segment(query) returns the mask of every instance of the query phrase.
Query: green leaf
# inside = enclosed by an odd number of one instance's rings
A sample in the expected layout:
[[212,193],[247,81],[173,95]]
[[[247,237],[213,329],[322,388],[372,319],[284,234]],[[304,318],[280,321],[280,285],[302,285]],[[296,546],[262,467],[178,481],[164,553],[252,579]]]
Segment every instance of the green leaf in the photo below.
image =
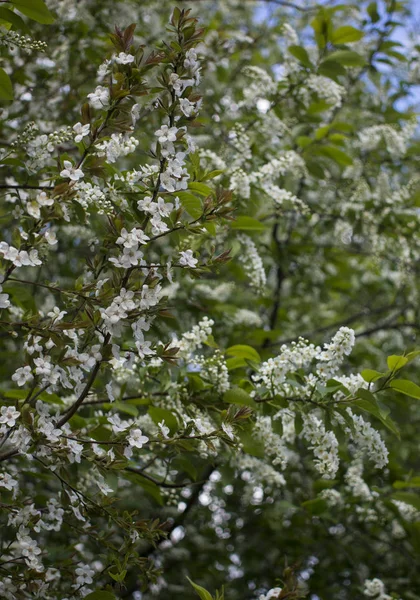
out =
[[418,510],[420,510],[420,496],[414,493],[401,491],[399,492],[395,492],[392,496],[393,499],[404,502],[413,506]]
[[232,222],[231,227],[233,229],[241,230],[258,231],[266,231],[266,226],[258,220],[251,217],[245,216],[238,216],[235,221]]
[[25,33],[29,33],[29,28],[21,17],[17,14],[11,10],[7,8],[0,7],[0,20],[10,24],[15,28],[13,29],[18,29],[24,31]]
[[374,1],[369,4],[367,8],[367,12],[373,24],[380,20],[380,16],[378,12],[377,5],[376,1]]
[[399,481],[401,480],[394,481],[393,486],[395,489],[414,488],[420,488],[420,477],[417,476],[412,478],[407,481]]
[[215,340],[213,335],[209,335],[205,341],[203,343],[209,347],[217,349],[219,347],[216,341]]
[[361,372],[361,375],[366,382],[371,383],[372,383],[385,376],[384,374],[374,370],[370,369],[366,369]]
[[177,195],[184,209],[190,214],[193,219],[199,218],[203,214],[202,204],[201,200],[197,197],[187,192],[177,192]]
[[249,406],[256,409],[256,403],[251,397],[244,389],[238,387],[234,387],[225,392],[223,397],[223,401],[227,403],[240,405]]
[[2,396],[6,398],[15,399],[26,399],[29,393],[28,390],[16,389],[10,389],[12,390],[8,390],[0,392]]
[[318,73],[336,81],[338,76],[346,76],[346,71],[345,67],[338,62],[333,60],[326,60],[328,61],[323,61],[320,65],[318,69]]
[[13,89],[12,84],[10,78],[4,69],[0,68],[0,99],[7,100],[13,100]]
[[120,572],[115,574],[109,571],[108,572],[108,573],[112,579],[119,583],[123,582],[126,576],[127,572],[127,570],[125,569]]
[[207,386],[206,385],[199,375],[196,373],[187,373],[187,375],[191,388],[195,391],[199,391],[205,388]]
[[171,466],[184,471],[188,474],[192,481],[197,481],[197,470],[193,464],[186,458],[181,456],[177,456],[171,463]]
[[156,501],[159,505],[163,506],[163,500],[159,486],[153,482],[146,479],[141,476],[141,475],[129,472],[120,471],[121,474],[124,473],[124,477],[133,482],[140,487]]
[[85,600],[116,600],[116,596],[112,593],[104,590],[97,590],[97,591],[90,593],[86,596],[85,595]]
[[233,357],[235,358],[230,358],[226,360],[226,365],[229,371],[235,370],[235,369],[249,366],[249,365],[245,359],[241,357]]
[[188,189],[196,192],[201,195],[205,197],[212,195],[214,193],[212,188],[205,184],[200,182],[194,182],[194,181],[189,183],[188,188]]
[[331,108],[331,104],[330,104],[324,100],[319,100],[321,101],[311,103],[307,110],[308,114],[311,115],[316,114],[320,112],[322,112]]
[[341,166],[348,166],[353,164],[352,158],[340,149],[334,146],[330,145],[320,146],[317,150],[317,152],[330,158],[334,161]]
[[259,354],[255,349],[250,346],[246,345],[235,345],[230,347],[226,350],[226,354],[230,356],[244,358],[257,362],[262,362]]
[[416,358],[420,355],[420,350],[415,350],[417,351],[413,351],[407,354],[406,357],[408,361],[409,362],[410,362]]
[[320,140],[324,138],[328,135],[330,129],[329,125],[321,127],[315,131],[315,140]]
[[324,513],[328,509],[328,505],[327,501],[323,498],[318,497],[307,501],[303,502],[301,506],[305,508],[309,512],[313,515],[318,515]]
[[178,422],[175,416],[172,412],[167,409],[162,408],[153,406],[151,406],[148,411],[153,421],[156,425],[163,420],[165,421],[165,425],[171,430],[171,434],[178,430],[179,427]]
[[408,380],[399,379],[395,379],[390,382],[390,387],[401,393],[416,399],[420,399],[420,387],[414,383]]
[[331,125],[331,129],[340,131],[348,133],[353,131],[355,127],[351,124],[347,122],[338,121],[334,121]]
[[369,413],[377,418],[391,431],[400,439],[400,433],[395,423],[388,415],[388,410],[386,406],[384,410],[383,405],[378,405],[374,395],[369,391],[361,387],[357,392],[357,397],[360,398],[352,402],[352,404]]
[[310,137],[306,136],[298,136],[296,139],[297,144],[302,148],[304,148],[312,143],[313,141]]
[[136,417],[138,416],[138,410],[135,405],[132,404],[128,404],[124,402],[116,402],[112,404],[114,408],[122,412],[131,416]]
[[13,5],[22,13],[31,19],[36,21],[42,24],[51,24],[56,20],[52,14],[48,9],[43,0],[10,0]]
[[392,355],[387,358],[387,363],[389,370],[394,371],[398,370],[405,366],[409,360],[405,356]]
[[190,579],[187,577],[188,580],[198,595],[202,600],[213,600],[213,598],[211,594],[204,588],[196,584]]
[[226,171],[218,169],[217,169],[215,170],[214,170],[205,174],[203,178],[202,176],[202,181],[205,181],[210,180],[224,173]]
[[361,31],[351,26],[342,26],[333,32],[331,39],[332,43],[337,44],[344,44],[358,41],[364,37],[364,33]]
[[344,66],[352,67],[359,66],[363,66],[366,61],[361,55],[354,51],[348,50],[337,50],[328,55],[324,62],[329,61],[334,61],[339,63]]
[[309,68],[313,68],[313,65],[310,60],[307,52],[306,49],[301,46],[297,45],[291,45],[288,49],[291,54],[301,62],[304,66]]
[[251,431],[239,431],[238,436],[241,441],[242,447],[245,453],[258,458],[265,458],[265,450],[264,443],[261,439],[257,439],[253,437]]

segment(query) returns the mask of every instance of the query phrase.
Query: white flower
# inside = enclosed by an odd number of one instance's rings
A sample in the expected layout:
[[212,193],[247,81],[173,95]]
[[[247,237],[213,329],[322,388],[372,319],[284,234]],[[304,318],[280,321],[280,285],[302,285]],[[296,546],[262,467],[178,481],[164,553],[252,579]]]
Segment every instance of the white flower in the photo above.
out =
[[[365,580],[364,584],[365,586],[363,594],[368,597],[378,597],[378,600],[383,600],[385,593],[385,587],[383,582],[380,579],[376,578],[371,580]],[[389,596],[386,597],[390,598]]]
[[245,272],[249,279],[250,285],[259,291],[263,291],[266,283],[266,274],[264,268],[263,262],[258,252],[256,245],[250,237],[243,234],[237,237],[242,244],[242,253],[239,258],[239,259],[243,264]]
[[158,425],[159,428],[163,437],[166,439],[168,439],[170,431],[169,427],[166,426],[164,420],[162,420]]
[[97,73],[97,80],[101,80],[110,72],[110,68],[111,62],[110,60],[105,60],[99,67]]
[[170,202],[166,203],[164,199],[160,197],[158,197],[156,204],[156,211],[160,216],[165,218],[169,217],[174,208],[174,204]]
[[65,314],[67,314],[67,311],[60,311],[60,310],[56,305],[53,310],[46,314],[50,317],[50,318],[54,320],[54,322],[57,322],[62,320]]
[[222,428],[223,430],[230,439],[233,440],[235,439],[234,431],[232,425],[225,422],[222,423]]
[[139,354],[139,356],[142,360],[145,356],[155,355],[155,351],[149,346],[151,346],[151,342],[149,341],[145,341],[144,338],[143,334],[139,333],[137,335],[138,338],[135,344]]
[[139,244],[146,244],[150,238],[140,229],[133,228],[129,233],[124,227],[121,231],[120,236],[116,241],[116,244],[122,245],[126,248],[133,248],[137,249]]
[[212,326],[214,325],[214,321],[205,317],[196,325],[194,325],[191,331],[185,332],[180,340],[174,340],[174,346],[179,347],[179,351],[178,356],[185,358],[189,356],[193,352],[201,347],[212,333]]
[[108,417],[108,421],[111,425],[112,427],[112,431],[115,433],[119,433],[125,430],[130,426],[130,422],[128,421],[122,421],[119,416],[118,414],[115,414],[110,417]]
[[169,231],[169,227],[162,219],[161,217],[157,212],[152,218],[150,222],[152,226],[152,231],[153,235],[159,235],[168,231]]
[[83,172],[80,168],[73,167],[73,166],[70,161],[65,160],[64,162],[64,166],[65,168],[60,172],[60,176],[64,178],[69,178],[73,181],[80,181],[78,180],[84,177],[84,173]]
[[180,101],[180,106],[181,110],[186,117],[190,117],[193,116],[196,111],[196,104],[191,102],[186,98],[181,98]]
[[120,52],[119,54],[115,56],[115,62],[118,64],[129,64],[133,62],[134,62],[135,58],[133,55],[124,53],[125,52]]
[[2,286],[0,283],[0,309],[4,309],[10,307],[10,303],[8,294],[2,293]]
[[14,427],[16,421],[20,416],[20,412],[16,410],[13,406],[2,406],[1,409],[0,419],[0,423],[8,426],[9,427]]
[[195,268],[198,262],[198,260],[193,257],[193,253],[192,250],[188,250],[184,251],[180,251],[180,257],[179,264],[183,266],[187,266],[191,268]]
[[142,448],[144,444],[146,444],[149,440],[149,438],[143,435],[141,429],[138,429],[138,428],[131,431],[128,440],[129,445],[132,446],[139,448]]
[[35,200],[31,201],[26,204],[26,209],[29,215],[33,217],[35,219],[39,219],[41,215],[40,210],[40,208],[38,204]]
[[76,143],[79,143],[85,137],[89,135],[90,129],[90,124],[87,124],[83,125],[79,122],[73,126],[73,129],[76,134],[75,138],[74,139]]
[[110,96],[108,88],[101,86],[96,86],[95,92],[88,94],[89,101],[92,107],[98,109],[103,109],[109,107]]
[[86,584],[92,584],[93,580],[92,576],[96,573],[90,566],[79,563],[75,571],[77,576],[76,583],[71,587],[77,588]]
[[51,206],[55,203],[53,199],[48,197],[46,193],[47,192],[42,192],[37,196],[36,201],[40,206]]
[[105,387],[108,398],[110,402],[111,402],[115,401],[115,397],[113,391],[112,382],[109,382]]
[[29,562],[36,561],[36,557],[41,553],[41,549],[38,547],[37,542],[26,535],[19,537],[20,546],[21,546],[22,555],[27,558]]
[[31,372],[31,368],[30,366],[26,366],[24,367],[18,368],[14,374],[11,376],[12,380],[16,382],[19,387],[20,385],[20,387],[24,385],[29,381],[33,381],[33,376]]
[[193,70],[197,68],[198,64],[197,56],[197,52],[196,49],[192,48],[186,52],[186,57],[184,61],[184,67],[186,68],[190,68]]
[[56,233],[50,230],[47,230],[45,233],[45,238],[49,245],[53,245],[57,244],[57,240]]
[[33,359],[36,366],[36,374],[49,375],[51,374],[52,368],[51,361],[51,357],[49,356],[44,356],[46,357],[41,357]]
[[169,128],[167,125],[163,125],[160,129],[155,132],[155,135],[158,136],[158,141],[162,144],[166,143],[167,142],[172,142],[176,141],[177,137],[178,128],[177,127],[173,127]]
[[266,594],[268,595],[261,595],[258,600],[274,600],[280,597],[280,593],[282,592],[282,588],[276,587],[277,588],[273,588]]
[[19,484],[17,480],[12,477],[9,473],[5,472],[4,473],[0,473],[0,487],[4,487],[6,489],[10,491],[14,490],[14,497],[15,497],[19,489]]

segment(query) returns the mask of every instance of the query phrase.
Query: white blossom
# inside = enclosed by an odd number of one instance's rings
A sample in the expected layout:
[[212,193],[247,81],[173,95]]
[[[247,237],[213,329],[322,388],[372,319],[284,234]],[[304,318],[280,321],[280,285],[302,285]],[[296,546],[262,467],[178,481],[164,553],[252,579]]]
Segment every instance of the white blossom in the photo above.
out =
[[12,380],[16,382],[18,386],[22,387],[24,385],[28,382],[33,380],[33,376],[31,372],[31,367],[27,365],[27,366],[22,367],[18,368],[14,374],[12,376]]
[[60,172],[60,176],[64,178],[68,178],[72,180],[73,181],[79,181],[79,179],[83,178],[84,174],[82,170],[81,169],[77,167],[73,167],[73,166],[70,161],[65,160],[63,164],[64,165],[64,169]]
[[12,406],[2,406],[0,410],[0,424],[4,424],[8,427],[14,427],[16,421],[20,416],[20,412]]
[[130,435],[128,436],[127,440],[130,446],[135,447],[141,449],[149,440],[150,439],[146,436],[142,435],[142,430],[138,428],[137,428],[130,431]]
[[121,52],[117,55],[116,55],[114,59],[117,64],[121,64],[125,65],[126,64],[130,64],[134,62],[135,58],[133,55],[124,53],[125,52]]
[[191,250],[187,250],[185,251],[181,251],[180,253],[180,257],[179,264],[182,266],[187,266],[191,268],[195,268],[198,262],[198,260],[193,257],[193,251]]
[[98,109],[107,109],[109,106],[110,98],[109,89],[102,86],[97,86],[94,92],[88,94],[89,101],[92,107]]
[[79,122],[73,126],[73,129],[76,135],[74,139],[76,143],[77,143],[81,142],[83,138],[89,135],[90,131],[90,123],[83,125]]

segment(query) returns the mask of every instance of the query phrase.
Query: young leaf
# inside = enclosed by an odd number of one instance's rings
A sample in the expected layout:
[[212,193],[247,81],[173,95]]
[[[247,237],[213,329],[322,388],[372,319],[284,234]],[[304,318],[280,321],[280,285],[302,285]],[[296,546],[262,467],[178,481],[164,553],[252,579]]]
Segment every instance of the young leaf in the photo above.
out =
[[345,44],[354,42],[358,41],[364,37],[364,33],[361,31],[353,27],[348,25],[349,26],[343,26],[334,31],[331,37],[332,44]]
[[372,383],[385,376],[384,374],[374,370],[370,369],[366,369],[361,372],[361,375],[366,382],[371,383]]
[[306,49],[301,46],[297,45],[291,45],[288,49],[291,54],[301,62],[304,66],[309,68],[313,68],[313,65],[310,60],[307,52]]
[[245,358],[259,363],[261,360],[260,356],[256,350],[250,346],[246,345],[236,345],[230,347],[226,350],[226,354],[231,356]]
[[359,66],[363,66],[366,61],[361,55],[354,51],[348,50],[337,50],[328,55],[325,61],[334,61],[339,63],[344,66],[352,67]]
[[196,192],[201,195],[205,197],[213,195],[213,189],[207,185],[200,182],[196,182],[194,181],[189,183],[188,188],[188,189]]
[[390,382],[390,387],[401,393],[414,398],[420,400],[420,387],[416,384],[408,380],[399,379],[395,379]]
[[187,577],[188,580],[198,595],[201,599],[202,600],[213,600],[213,598],[209,592],[204,588],[194,583],[192,580]]
[[389,370],[394,371],[398,370],[405,366],[409,360],[405,356],[392,355],[387,358],[387,363]]

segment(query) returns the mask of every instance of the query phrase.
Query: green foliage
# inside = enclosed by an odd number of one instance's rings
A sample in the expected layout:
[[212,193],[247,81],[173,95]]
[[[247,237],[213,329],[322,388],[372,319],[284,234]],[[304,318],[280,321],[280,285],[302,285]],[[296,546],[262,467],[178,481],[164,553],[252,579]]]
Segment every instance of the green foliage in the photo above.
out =
[[13,100],[13,91],[12,84],[10,78],[4,70],[4,69],[0,68],[0,99],[5,100]]
[[53,15],[48,9],[44,1],[45,0],[9,0],[12,5],[20,12],[24,15],[37,22],[43,24],[52,24],[55,20]]

